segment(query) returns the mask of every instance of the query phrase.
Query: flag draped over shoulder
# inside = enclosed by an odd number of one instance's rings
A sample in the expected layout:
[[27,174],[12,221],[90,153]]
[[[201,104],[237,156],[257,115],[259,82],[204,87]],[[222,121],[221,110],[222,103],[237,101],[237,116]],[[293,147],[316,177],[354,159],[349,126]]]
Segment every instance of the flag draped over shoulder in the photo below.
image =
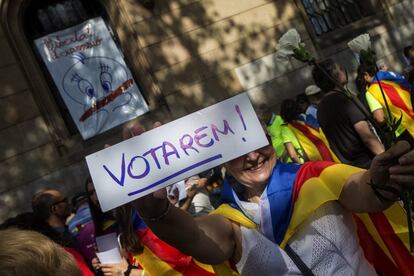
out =
[[133,257],[144,270],[151,275],[165,275],[178,276],[182,275],[189,276],[207,276],[216,275],[212,266],[200,263],[190,256],[185,255],[168,244],[159,239],[149,228],[145,227],[136,231],[144,247],[143,253],[133,256]]
[[[211,276],[216,274],[212,266],[203,264],[195,260],[193,257],[185,255],[173,247],[159,239],[147,226],[134,210],[131,221],[134,229],[144,249],[141,253],[133,256],[129,253],[129,261],[140,268],[144,269],[145,272],[150,275],[187,276]],[[115,231],[118,227],[115,221],[111,220],[106,222],[104,227],[109,230]]]
[[315,129],[303,122],[297,121],[289,122],[288,126],[294,133],[299,141],[309,160],[323,160],[327,161],[340,162],[339,160],[329,147],[329,144],[326,138],[321,129]]
[[[263,198],[269,201],[267,204],[270,210],[264,220],[270,221],[274,229],[271,234],[266,233],[266,229],[259,229],[265,236],[279,244],[281,248],[285,247],[289,240],[309,215],[322,205],[330,201],[338,200],[344,186],[350,176],[364,170],[350,166],[324,161],[306,162],[301,166],[293,164],[285,164],[277,163],[265,193],[268,195]],[[414,268],[414,258],[409,251],[407,222],[401,206],[396,203],[383,213],[367,214],[359,214],[355,216],[360,244],[368,261],[374,266],[377,271],[387,275],[412,275]],[[224,186],[223,201],[227,203],[222,205],[212,213],[228,218],[248,228],[256,228],[261,227],[254,222],[238,203],[234,192],[229,181],[225,181]]]
[[402,116],[401,124],[414,138],[414,114],[411,99],[411,85],[400,75],[392,72],[382,71],[377,72],[378,79],[374,78],[367,91],[369,93],[382,105],[384,112],[386,112],[386,106],[379,84],[380,83],[391,111],[392,116],[397,120]]
[[[208,276],[217,275],[213,267],[199,262],[192,257],[186,255],[158,238],[137,215],[133,222],[134,228],[144,248],[142,253],[130,257],[132,263],[138,264],[140,268],[141,268],[150,275],[187,276]],[[227,271],[233,272],[232,270],[226,267]],[[227,273],[228,276],[233,274]]]

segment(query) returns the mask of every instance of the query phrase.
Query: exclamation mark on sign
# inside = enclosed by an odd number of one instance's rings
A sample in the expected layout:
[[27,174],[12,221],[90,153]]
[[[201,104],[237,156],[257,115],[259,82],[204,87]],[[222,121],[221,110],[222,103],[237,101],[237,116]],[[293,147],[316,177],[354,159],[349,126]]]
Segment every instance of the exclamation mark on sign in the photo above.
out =
[[[247,129],[245,122],[243,117],[239,106],[237,105],[235,105],[236,112],[237,112],[240,118],[243,125],[244,130],[246,131]],[[246,141],[246,140],[243,136],[242,139],[245,143]]]

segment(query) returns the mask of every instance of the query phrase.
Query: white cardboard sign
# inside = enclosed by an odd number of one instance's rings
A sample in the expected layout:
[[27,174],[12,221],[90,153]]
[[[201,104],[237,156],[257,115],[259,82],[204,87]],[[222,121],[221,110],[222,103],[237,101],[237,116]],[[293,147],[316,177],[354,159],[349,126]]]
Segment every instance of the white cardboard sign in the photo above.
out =
[[97,17],[63,30],[49,34],[34,41],[37,49],[48,70],[80,133],[84,139],[90,138],[147,112],[149,109],[131,73],[124,60],[123,55],[115,43],[107,26],[102,18]]
[[85,157],[95,186],[102,211],[107,211],[174,183],[231,160],[268,144],[267,138],[251,104],[247,94],[243,93],[219,103],[191,114],[95,153]]

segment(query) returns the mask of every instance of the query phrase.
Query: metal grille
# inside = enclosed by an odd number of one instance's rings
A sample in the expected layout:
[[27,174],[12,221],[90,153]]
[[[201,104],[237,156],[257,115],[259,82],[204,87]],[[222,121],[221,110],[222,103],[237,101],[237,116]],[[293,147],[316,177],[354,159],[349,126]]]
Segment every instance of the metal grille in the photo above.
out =
[[346,0],[301,0],[313,28],[317,36],[336,30],[361,19],[372,11],[363,10],[366,8],[360,5],[362,1]]
[[69,0],[65,1],[61,1],[56,4],[47,6],[43,9],[37,10],[37,17],[45,33],[48,33],[55,30],[63,29],[70,26],[83,21],[88,18],[87,12],[85,10],[82,3],[78,0]]

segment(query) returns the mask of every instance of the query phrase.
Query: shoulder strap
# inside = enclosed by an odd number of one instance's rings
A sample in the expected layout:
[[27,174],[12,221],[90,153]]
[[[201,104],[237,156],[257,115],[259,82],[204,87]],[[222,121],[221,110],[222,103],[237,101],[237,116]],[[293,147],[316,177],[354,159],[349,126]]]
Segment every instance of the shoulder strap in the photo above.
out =
[[285,251],[292,260],[293,261],[304,276],[315,276],[311,270],[302,260],[290,246],[288,243],[285,248]]

